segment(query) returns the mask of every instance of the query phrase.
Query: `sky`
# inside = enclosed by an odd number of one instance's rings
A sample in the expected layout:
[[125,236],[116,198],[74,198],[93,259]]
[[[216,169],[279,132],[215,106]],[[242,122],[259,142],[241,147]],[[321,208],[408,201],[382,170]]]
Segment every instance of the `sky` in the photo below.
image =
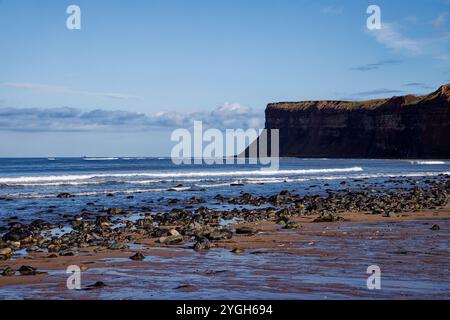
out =
[[[0,157],[95,156],[169,156],[172,145],[170,134],[175,128],[189,128],[193,120],[202,120],[207,126],[221,129],[232,128],[264,128],[264,108],[270,102],[331,99],[360,100],[413,93],[422,94],[434,91],[441,85],[450,82],[450,0],[397,1],[387,0],[360,1],[274,0],[126,0],[0,0]],[[67,7],[74,4],[81,9],[81,30],[70,30],[66,27]],[[381,10],[381,29],[369,30],[366,25],[368,5],[377,4]]]

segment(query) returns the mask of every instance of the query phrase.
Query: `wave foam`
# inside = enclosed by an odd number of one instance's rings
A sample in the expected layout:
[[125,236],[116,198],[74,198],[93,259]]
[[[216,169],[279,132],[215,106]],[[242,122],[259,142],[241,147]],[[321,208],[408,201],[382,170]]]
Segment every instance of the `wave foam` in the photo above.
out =
[[409,162],[413,165],[444,165],[447,163],[444,161],[411,161]]
[[104,174],[67,175],[53,176],[26,176],[10,178],[0,178],[0,183],[20,183],[43,182],[69,181],[88,180],[102,178],[166,178],[199,177],[212,177],[235,176],[262,176],[285,175],[296,175],[307,174],[330,173],[359,172],[364,170],[360,167],[352,167],[348,168],[316,169],[281,170],[275,170],[269,171],[265,170],[243,171],[208,171],[186,172],[149,173]]

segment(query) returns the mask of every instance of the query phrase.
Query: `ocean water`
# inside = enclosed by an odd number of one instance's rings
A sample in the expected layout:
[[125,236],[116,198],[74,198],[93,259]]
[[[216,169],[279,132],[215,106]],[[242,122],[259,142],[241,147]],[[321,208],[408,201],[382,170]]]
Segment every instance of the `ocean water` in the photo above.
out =
[[[86,206],[101,207],[122,207],[135,208],[146,207],[154,213],[167,211],[176,206],[168,206],[166,199],[173,198],[185,200],[194,196],[203,198],[208,207],[221,207],[213,198],[218,194],[226,196],[235,196],[242,192],[248,192],[257,195],[271,195],[282,190],[288,190],[302,195],[313,194],[325,194],[326,190],[355,189],[367,187],[367,184],[374,184],[379,188],[405,187],[413,181],[428,180],[443,174],[450,175],[450,161],[315,159],[284,158],[280,160],[280,169],[276,171],[262,171],[258,165],[174,165],[170,158],[6,158],[0,160],[0,218],[16,217],[20,220],[46,219],[57,220],[65,215],[76,214]],[[61,193],[69,193],[77,197],[62,200],[56,196]],[[340,183],[346,181],[345,185]]]

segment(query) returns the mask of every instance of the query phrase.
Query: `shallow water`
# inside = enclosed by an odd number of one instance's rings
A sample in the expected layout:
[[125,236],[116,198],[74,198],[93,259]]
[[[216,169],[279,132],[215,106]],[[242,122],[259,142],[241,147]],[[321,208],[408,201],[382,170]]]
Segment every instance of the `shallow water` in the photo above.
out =
[[[0,298],[27,299],[47,298],[56,299],[244,299],[357,299],[365,298],[378,299],[450,299],[450,252],[448,244],[450,223],[448,219],[425,220],[370,224],[344,223],[311,225],[289,250],[281,248],[247,250],[244,254],[236,255],[224,249],[213,249],[206,253],[196,253],[189,249],[176,249],[177,255],[148,255],[144,262],[134,265],[129,259],[119,258],[106,260],[115,266],[90,269],[82,274],[82,287],[102,280],[108,285],[102,289],[73,291],[65,289],[67,275],[62,271],[49,271],[49,275],[42,278],[41,283],[23,286],[8,286],[0,288]],[[366,270],[369,265],[378,265],[381,270],[381,290],[368,290],[366,284],[367,277]],[[442,229],[438,232],[429,231],[432,224],[439,224]],[[301,250],[301,254],[294,254],[296,249]],[[327,231],[323,235],[316,229]],[[314,241],[313,246],[307,244]]]

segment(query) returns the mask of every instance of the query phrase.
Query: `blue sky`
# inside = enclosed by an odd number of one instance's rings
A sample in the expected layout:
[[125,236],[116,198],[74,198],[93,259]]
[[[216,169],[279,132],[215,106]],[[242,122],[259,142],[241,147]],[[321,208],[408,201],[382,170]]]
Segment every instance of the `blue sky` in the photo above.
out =
[[[177,127],[188,127],[192,119],[203,120],[214,127],[263,127],[264,108],[268,102],[326,99],[364,99],[412,93],[427,93],[450,81],[450,0],[406,1],[335,1],[255,0],[251,1],[153,0],[106,1],[60,0],[0,0],[0,37],[2,45],[0,52],[0,156],[147,156],[166,155],[170,153],[170,131]],[[81,9],[82,30],[67,30],[66,25],[66,7],[76,3]],[[382,30],[369,31],[366,27],[367,8],[371,3],[381,7]]]

